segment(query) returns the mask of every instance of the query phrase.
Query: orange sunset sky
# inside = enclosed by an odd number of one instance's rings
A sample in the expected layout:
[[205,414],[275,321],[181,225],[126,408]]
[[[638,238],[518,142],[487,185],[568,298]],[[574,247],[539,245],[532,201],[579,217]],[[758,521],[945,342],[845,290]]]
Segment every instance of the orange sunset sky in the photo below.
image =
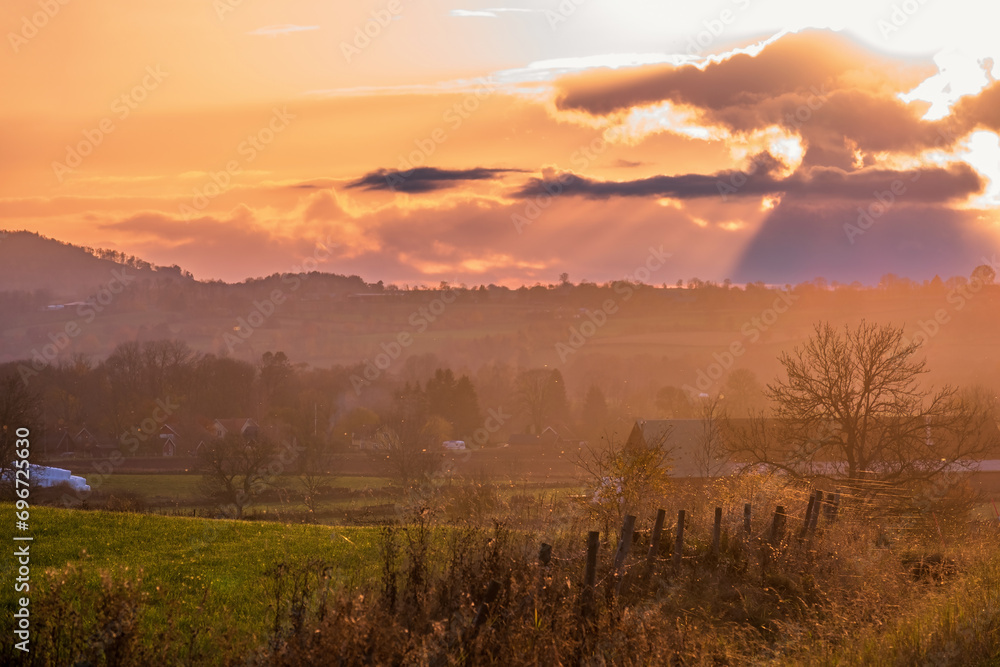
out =
[[319,269],[401,284],[555,282],[560,273],[600,282],[631,276],[655,247],[672,256],[650,281],[670,284],[681,278],[785,283],[815,278],[872,283],[887,272],[920,279],[968,273],[1000,249],[1000,69],[1000,7],[997,2],[792,2],[736,0],[703,3],[642,0],[442,1],[172,0],[126,3],[103,0],[9,0],[0,10],[4,39],[0,61],[0,228],[32,230],[70,243],[123,250],[159,264],[179,264],[200,278],[231,280],[296,270],[321,242],[333,248]]

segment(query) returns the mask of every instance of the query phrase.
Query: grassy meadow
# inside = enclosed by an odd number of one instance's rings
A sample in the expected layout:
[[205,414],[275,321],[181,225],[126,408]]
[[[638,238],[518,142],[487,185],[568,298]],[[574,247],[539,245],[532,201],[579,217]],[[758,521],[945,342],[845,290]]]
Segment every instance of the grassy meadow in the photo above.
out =
[[[122,512],[88,511],[38,507],[32,510],[31,523],[34,540],[31,548],[32,594],[35,604],[53,590],[54,583],[65,580],[96,591],[103,575],[117,581],[134,581],[144,600],[143,620],[138,630],[143,641],[153,642],[157,629],[171,623],[183,628],[204,628],[193,648],[208,655],[217,653],[219,638],[236,647],[250,647],[266,633],[265,617],[268,581],[264,573],[277,562],[328,559],[337,563],[336,580],[352,587],[373,576],[373,529],[360,527],[331,527],[171,517]],[[12,587],[4,587],[4,607],[12,609],[14,595]],[[5,503],[4,514],[13,513],[13,505]],[[53,620],[38,614],[39,623]]]
[[[38,507],[32,510],[32,603],[35,650],[27,660],[5,649],[0,661],[32,665],[247,664],[542,664],[825,665],[996,664],[1000,659],[1000,531],[995,521],[947,521],[940,531],[921,517],[882,514],[878,503],[844,504],[840,516],[821,515],[815,535],[802,536],[806,490],[772,481],[731,479],[700,489],[677,488],[658,503],[669,517],[656,549],[649,551],[652,514],[644,509],[620,571],[613,570],[613,556],[620,548],[617,529],[601,530],[594,591],[583,586],[588,530],[596,528],[595,518],[569,488],[529,496],[481,481],[399,500],[396,517],[368,527],[162,516],[149,513]],[[687,528],[679,561],[673,556],[676,509],[687,509]],[[712,507],[724,508],[719,551],[713,551]],[[787,523],[775,540],[770,514],[778,504],[787,508]],[[753,528],[744,533],[742,511],[744,498],[754,498]],[[162,478],[144,486],[150,494],[171,484]],[[552,559],[543,564],[539,547],[549,543]],[[12,609],[13,591],[3,592],[4,607]],[[134,489],[123,474],[120,490]]]

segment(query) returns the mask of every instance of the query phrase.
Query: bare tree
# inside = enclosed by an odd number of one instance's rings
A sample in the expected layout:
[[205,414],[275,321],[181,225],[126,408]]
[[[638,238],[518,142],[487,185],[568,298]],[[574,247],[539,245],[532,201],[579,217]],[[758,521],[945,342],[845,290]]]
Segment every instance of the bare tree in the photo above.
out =
[[438,461],[434,454],[440,447],[442,440],[438,425],[441,420],[437,419],[426,420],[418,426],[419,421],[402,419],[393,421],[378,430],[375,437],[376,446],[384,454],[390,474],[402,488],[411,488],[426,478],[434,469]]
[[302,501],[312,517],[315,517],[322,496],[329,490],[331,478],[329,472],[332,462],[332,455],[319,437],[308,436],[301,439],[302,449],[296,461],[298,487],[302,496]]
[[550,370],[542,368],[526,370],[519,374],[516,381],[516,396],[519,408],[525,416],[534,434],[540,434],[550,420],[565,418],[568,411],[565,386],[561,373],[558,369]]
[[754,410],[764,407],[765,398],[764,389],[753,372],[744,368],[739,368],[732,371],[726,379],[722,388],[722,401],[726,408],[727,413],[735,417],[742,417]]
[[12,364],[4,373],[0,374],[0,477],[4,476],[11,466],[14,456],[17,437],[16,433],[19,428],[29,429],[29,440],[33,447],[30,458],[36,463],[42,452],[38,442],[42,434],[41,429],[40,401],[38,396],[26,386]]
[[727,420],[726,412],[721,397],[717,395],[702,400],[698,408],[702,427],[698,440],[698,446],[694,452],[694,459],[701,477],[710,478],[718,476],[723,470],[728,462],[729,454],[724,441],[723,427]]
[[277,453],[273,441],[265,437],[248,439],[238,434],[229,434],[223,438],[206,443],[201,449],[199,455],[203,476],[203,490],[211,497],[232,508],[233,518],[242,519],[245,507],[249,506],[267,485],[269,465],[274,461]]
[[767,386],[767,395],[776,407],[773,420],[760,413],[728,431],[730,448],[745,460],[800,475],[828,476],[889,481],[925,481],[957,467],[973,465],[996,442],[997,430],[987,407],[948,385],[934,392],[920,385],[921,376],[926,372],[925,361],[913,358],[920,346],[906,341],[902,328],[862,322],[858,327],[838,330],[827,324],[818,324],[805,345],[779,357],[786,376]]
[[655,399],[655,405],[660,412],[660,416],[666,419],[685,419],[694,418],[697,412],[691,396],[681,388],[674,386],[664,386],[657,393]]
[[190,380],[197,357],[183,341],[158,340],[145,342],[129,341],[118,344],[101,366],[105,379],[109,402],[105,415],[107,429],[118,434],[146,415],[156,399],[182,396],[190,385]]

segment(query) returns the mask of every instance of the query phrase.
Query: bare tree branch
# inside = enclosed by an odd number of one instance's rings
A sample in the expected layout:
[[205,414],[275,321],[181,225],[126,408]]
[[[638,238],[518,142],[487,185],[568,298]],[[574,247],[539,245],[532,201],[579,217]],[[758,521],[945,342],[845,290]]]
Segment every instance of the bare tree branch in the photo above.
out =
[[905,341],[902,328],[862,322],[859,326],[838,331],[828,324],[817,324],[813,335],[803,346],[780,356],[785,375],[766,387],[775,408],[772,420],[762,412],[739,424],[730,424],[725,433],[729,448],[750,465],[762,464],[799,476],[821,476],[901,482],[926,481],[949,470],[969,466],[989,452],[997,441],[997,428],[988,407],[947,385],[936,391],[924,389],[919,381],[926,372],[925,361],[914,358],[919,346]]

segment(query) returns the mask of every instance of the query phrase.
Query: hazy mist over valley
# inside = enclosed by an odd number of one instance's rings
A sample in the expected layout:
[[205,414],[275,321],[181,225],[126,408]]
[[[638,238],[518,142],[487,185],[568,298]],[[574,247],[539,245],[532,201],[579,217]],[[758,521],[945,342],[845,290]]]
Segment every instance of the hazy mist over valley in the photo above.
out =
[[263,665],[554,665],[1000,665],[1000,40],[1000,5],[969,0],[720,1],[714,4],[631,0],[374,0],[282,3],[206,0],[136,3],[9,0],[0,9],[0,443],[0,608],[0,665]]

